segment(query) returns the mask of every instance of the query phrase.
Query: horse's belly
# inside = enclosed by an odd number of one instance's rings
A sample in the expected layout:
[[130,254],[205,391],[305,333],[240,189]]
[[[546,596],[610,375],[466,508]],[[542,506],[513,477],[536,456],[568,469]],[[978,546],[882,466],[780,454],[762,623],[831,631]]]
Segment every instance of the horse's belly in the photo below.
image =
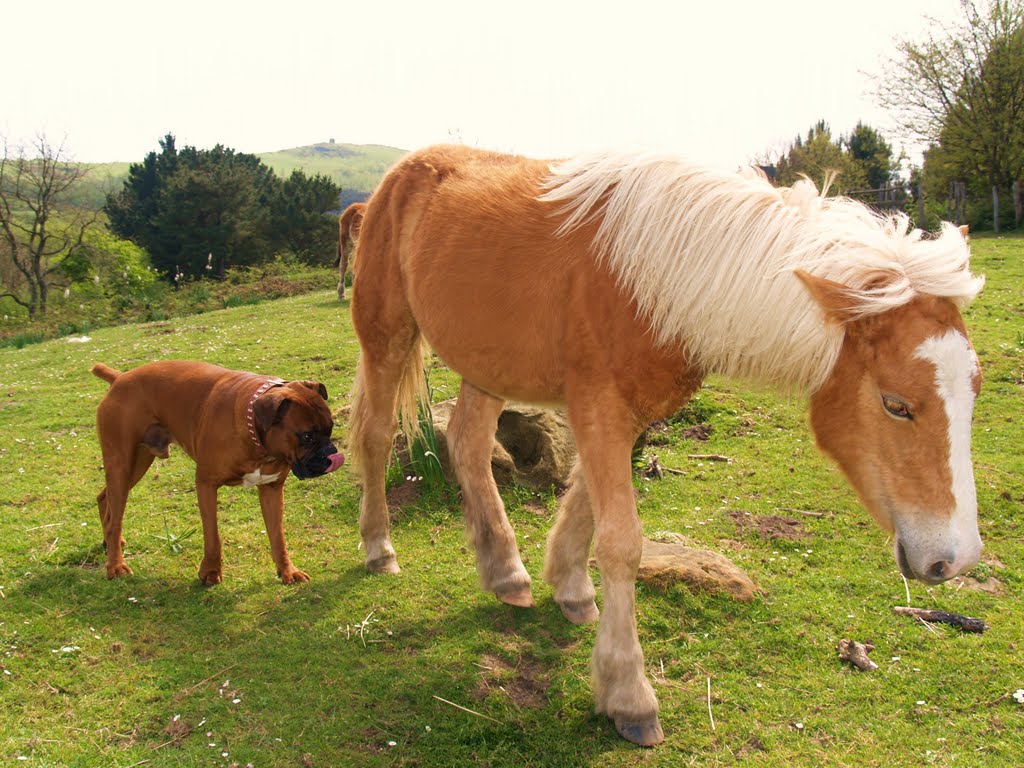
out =
[[557,300],[552,285],[559,279],[531,274],[524,270],[502,270],[500,264],[467,272],[465,264],[456,265],[443,257],[432,258],[429,270],[415,270],[407,284],[409,301],[420,329],[436,354],[450,367],[476,386],[496,396],[527,402],[552,404],[564,401],[564,321],[561,301]]

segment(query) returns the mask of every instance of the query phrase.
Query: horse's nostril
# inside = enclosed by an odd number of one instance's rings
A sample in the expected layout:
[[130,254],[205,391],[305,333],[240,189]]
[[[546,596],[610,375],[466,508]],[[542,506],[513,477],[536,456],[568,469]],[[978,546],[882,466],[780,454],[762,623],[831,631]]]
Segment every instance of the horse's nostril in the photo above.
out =
[[953,564],[951,561],[944,560],[936,562],[929,567],[927,571],[927,575],[931,580],[938,581],[946,581],[954,575]]

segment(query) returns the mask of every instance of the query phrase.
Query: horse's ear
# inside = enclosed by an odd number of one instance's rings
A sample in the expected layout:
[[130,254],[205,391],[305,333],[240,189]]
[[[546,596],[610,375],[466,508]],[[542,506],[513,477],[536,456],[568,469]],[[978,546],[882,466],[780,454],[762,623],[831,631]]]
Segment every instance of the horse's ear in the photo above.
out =
[[958,228],[959,232],[966,242],[970,242],[969,231],[969,225],[960,225]]
[[823,310],[828,321],[841,325],[846,323],[858,316],[861,305],[856,295],[845,285],[820,277],[811,274],[800,269],[796,269],[794,273],[804,284],[813,299]]

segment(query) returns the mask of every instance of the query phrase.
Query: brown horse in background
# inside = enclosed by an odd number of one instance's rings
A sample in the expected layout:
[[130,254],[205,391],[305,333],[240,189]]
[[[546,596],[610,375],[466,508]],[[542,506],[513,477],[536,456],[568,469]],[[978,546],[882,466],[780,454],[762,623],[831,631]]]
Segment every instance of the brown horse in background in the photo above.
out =
[[[482,586],[513,606],[532,606],[531,586],[490,470],[491,447],[504,399],[565,405],[580,457],[548,541],[544,574],[564,615],[576,624],[600,619],[591,663],[596,705],[628,740],[650,746],[663,740],[656,697],[645,675],[634,615],[634,583],[641,552],[641,530],[631,481],[631,447],[645,426],[680,409],[711,372],[807,393],[817,445],[837,462],[879,525],[895,532],[895,558],[903,574],[936,584],[974,566],[981,552],[970,450],[971,415],[981,375],[959,311],[982,286],[968,269],[968,245],[952,225],[933,240],[911,230],[906,217],[882,218],[855,201],[822,197],[809,181],[778,190],[760,178],[711,171],[675,158],[640,154],[594,154],[555,164],[457,146],[437,146],[408,155],[389,172],[367,205],[359,244],[352,315],[361,346],[349,446],[363,478],[360,529],[370,571],[398,572],[385,501],[385,469],[398,421],[414,424],[416,396],[423,391],[423,356],[428,345],[464,379],[448,436]],[[603,609],[599,615],[587,566],[592,539],[602,582]]]
[[357,242],[366,204],[361,202],[356,202],[349,205],[339,217],[339,234],[337,250],[337,259],[335,266],[339,267],[339,280],[337,290],[339,300],[345,300],[345,280],[349,266],[349,257]]

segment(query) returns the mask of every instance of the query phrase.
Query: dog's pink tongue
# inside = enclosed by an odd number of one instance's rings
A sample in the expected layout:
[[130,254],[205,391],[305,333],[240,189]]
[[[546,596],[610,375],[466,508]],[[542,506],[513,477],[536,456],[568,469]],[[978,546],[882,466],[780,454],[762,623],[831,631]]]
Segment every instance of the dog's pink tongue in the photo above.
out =
[[326,473],[330,473],[336,471],[343,463],[344,465],[345,457],[340,451],[329,456],[330,465],[326,471]]

